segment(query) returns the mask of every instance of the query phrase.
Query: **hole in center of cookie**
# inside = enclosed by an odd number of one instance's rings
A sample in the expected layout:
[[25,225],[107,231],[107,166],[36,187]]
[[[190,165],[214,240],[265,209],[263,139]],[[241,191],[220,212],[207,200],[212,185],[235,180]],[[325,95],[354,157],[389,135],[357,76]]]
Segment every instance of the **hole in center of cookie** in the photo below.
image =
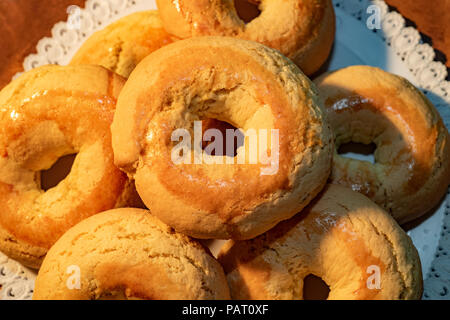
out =
[[262,13],[259,9],[259,1],[257,0],[234,0],[235,7],[238,15],[245,23],[249,23],[250,22],[256,18]]
[[304,279],[303,292],[303,300],[325,300],[328,298],[330,290],[329,286],[321,278],[316,276],[312,274],[308,274]]
[[76,154],[70,154],[72,155],[67,155],[60,158],[56,161],[50,169],[41,171],[40,173],[41,189],[46,191],[56,186],[63,180],[67,177],[70,172],[76,156]]
[[344,157],[358,160],[367,161],[373,164],[375,163],[374,153],[377,147],[374,143],[368,144],[349,142],[350,143],[343,144],[339,147],[338,152],[340,155]]
[[[237,149],[243,145],[244,141],[244,136],[242,132],[232,125],[226,122],[215,119],[207,119],[202,121],[203,139],[202,144],[202,148],[208,155],[213,156],[220,156],[237,157]],[[222,137],[223,137],[222,141],[215,141],[215,135],[211,134],[211,138],[206,139],[209,133],[213,133],[212,131],[208,132],[211,129],[215,129],[220,131]],[[229,138],[231,133],[233,133],[231,141]],[[210,139],[212,141],[206,141]],[[229,142],[234,141],[231,143]]]

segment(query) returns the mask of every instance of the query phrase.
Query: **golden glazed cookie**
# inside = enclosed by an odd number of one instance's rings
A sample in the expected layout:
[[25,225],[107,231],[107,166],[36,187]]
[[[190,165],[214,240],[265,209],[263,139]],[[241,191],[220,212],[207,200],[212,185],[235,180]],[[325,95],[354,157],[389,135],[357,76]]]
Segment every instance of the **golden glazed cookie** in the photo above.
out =
[[[221,238],[248,239],[266,231],[282,220],[288,219],[304,207],[323,187],[329,175],[333,147],[332,134],[325,120],[314,86],[294,64],[275,50],[254,42],[224,37],[199,37],[180,41],[164,47],[144,59],[131,75],[120,96],[112,128],[115,163],[135,179],[138,192],[146,205],[160,219],[180,232],[199,238]],[[194,139],[196,135],[195,120],[216,119],[230,124],[246,135],[245,143],[237,149],[237,156],[206,156]],[[194,143],[182,152],[186,162],[177,162],[172,158],[178,144],[172,138],[181,128],[189,134],[186,140]],[[251,147],[259,148],[259,157],[253,164],[249,159],[257,156]]]
[[[127,178],[113,163],[110,129],[117,97],[124,83],[123,78],[99,66],[83,66],[71,67],[45,66],[26,73],[3,89],[0,94],[0,250],[28,266],[38,268],[47,250],[67,229],[88,216],[109,209],[125,205],[135,205],[138,198],[132,184]],[[77,154],[69,175],[55,187],[45,191],[41,187],[41,171],[48,169],[61,157],[70,154]]]
[[258,4],[261,14],[253,20],[247,24],[239,17],[233,0],[156,0],[164,27],[168,32],[182,38],[201,36],[230,36],[258,42],[278,50],[295,62],[307,76],[318,70],[328,57],[333,44],[335,31],[335,15],[331,0],[254,0],[247,1]]
[[141,60],[155,50],[176,40],[176,38],[166,32],[163,28],[157,11],[145,11],[132,14],[123,18],[101,30],[93,34],[76,53],[71,62],[72,65],[89,64],[95,64],[103,66],[117,73],[122,76],[127,77]]
[[229,241],[219,255],[219,259],[225,270],[233,299],[304,299],[304,279],[311,274],[323,279],[329,287],[328,299],[346,300],[361,299],[420,299],[422,292],[422,281],[421,266],[418,254],[410,239],[395,221],[381,208],[364,196],[344,187],[336,185],[328,185],[319,197],[312,202],[306,209],[290,220],[281,223],[268,232],[252,240],[246,241]]
[[125,208],[112,210],[90,217],[67,231],[48,252],[37,277],[33,296],[34,300],[130,299],[173,300],[198,300],[229,299],[229,289],[221,266],[203,246],[186,236],[176,233],[145,210]]
[[333,183],[344,185],[364,194],[385,209],[400,223],[411,221],[433,208],[445,194],[450,181],[450,145],[449,134],[437,110],[423,94],[405,79],[388,73],[377,68],[366,66],[354,66],[322,76],[315,81],[319,89],[319,93],[325,104],[328,117],[335,134],[336,151],[342,144],[350,142],[368,144],[373,143],[377,146],[374,154],[375,164],[347,158],[335,154],[331,179]]

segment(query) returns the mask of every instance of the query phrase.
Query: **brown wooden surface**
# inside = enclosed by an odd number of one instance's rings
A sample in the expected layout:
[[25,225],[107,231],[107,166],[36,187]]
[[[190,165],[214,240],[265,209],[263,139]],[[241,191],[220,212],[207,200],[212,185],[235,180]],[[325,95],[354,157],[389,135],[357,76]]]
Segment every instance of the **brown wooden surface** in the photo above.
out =
[[[58,22],[67,19],[66,9],[71,5],[77,5],[83,8],[84,0],[0,0],[0,88],[7,84],[16,72],[22,71],[22,63],[25,57],[35,51],[36,44],[42,37],[49,36],[52,26]],[[446,64],[450,67],[450,60],[444,56],[450,57],[450,0],[385,0],[388,4],[394,7],[407,18],[413,21],[418,29],[425,35],[430,38],[434,47],[443,53],[439,55],[446,60]]]

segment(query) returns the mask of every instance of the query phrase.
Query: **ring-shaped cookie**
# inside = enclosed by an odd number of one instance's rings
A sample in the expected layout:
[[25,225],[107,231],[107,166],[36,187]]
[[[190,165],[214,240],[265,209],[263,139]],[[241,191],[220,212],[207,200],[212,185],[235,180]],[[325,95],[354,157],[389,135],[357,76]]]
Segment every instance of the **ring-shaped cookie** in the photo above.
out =
[[[308,204],[326,183],[333,149],[332,136],[317,99],[315,87],[294,64],[275,50],[254,42],[224,37],[199,37],[180,41],[164,47],[145,58],[131,75],[120,96],[112,127],[115,163],[135,178],[137,190],[147,207],[164,222],[181,232],[197,238],[224,238],[243,239],[253,237],[266,231],[282,220],[289,218]],[[246,137],[244,145],[239,148],[236,157],[219,156],[205,157],[195,142],[195,120],[214,119],[226,122],[243,131]],[[194,142],[186,153],[190,163],[175,163],[172,158],[174,147],[178,144],[172,138],[179,128],[190,132],[189,140]],[[248,159],[251,132],[257,135],[261,157],[253,164]],[[279,143],[275,149],[264,134]],[[261,159],[271,155],[273,159],[266,163]],[[266,141],[265,149],[260,140]],[[203,157],[205,161],[195,162]]]
[[328,185],[323,191],[306,209],[290,220],[281,223],[266,233],[254,239],[246,241],[230,241],[222,248],[219,259],[225,270],[233,299],[272,300],[292,300],[303,299],[309,292],[304,288],[305,278],[312,275],[321,278],[329,287],[328,300],[405,300],[421,298],[423,285],[420,260],[412,241],[391,216],[365,196],[345,187],[336,185]]
[[121,208],[101,213],[86,219],[67,231],[48,252],[37,277],[33,296],[34,300],[102,300],[121,299],[170,300],[220,300],[229,299],[229,289],[222,268],[215,258],[202,245],[186,236],[177,233],[146,211],[141,209]]
[[[99,66],[80,66],[72,67],[46,66],[29,71],[11,83],[0,92],[0,205],[0,249],[8,255],[30,267],[38,268],[48,249],[66,230],[86,217],[105,210],[129,204],[137,196],[132,185],[124,174],[114,165],[110,129],[116,103],[116,99],[124,83],[123,78]],[[41,171],[48,169],[61,157],[70,154],[77,154],[70,172],[57,186],[45,191],[41,187]]]
[[83,44],[72,59],[70,63],[72,65],[91,64],[100,65],[124,77],[128,77],[139,62],[149,54],[163,46],[175,41],[177,38],[167,33],[162,26],[162,23],[156,10],[137,12],[122,18],[103,29],[94,33]]
[[156,0],[164,27],[168,32],[182,38],[186,38],[198,36],[230,36],[258,42],[278,50],[295,62],[305,74],[310,75],[317,71],[327,58],[333,45],[335,30],[335,15],[331,0],[252,0],[248,1],[258,4],[261,14],[253,20],[247,24],[238,16],[233,0]]
[[425,96],[406,79],[369,66],[352,66],[323,76],[315,81],[326,109],[327,115],[335,135],[336,151],[343,144],[350,142],[369,144],[373,143],[377,146],[374,155],[374,163],[343,157],[336,153],[334,157],[331,182],[344,185],[364,194],[386,210],[400,223],[408,222],[426,213],[437,205],[446,192],[450,181],[450,136],[438,111]]

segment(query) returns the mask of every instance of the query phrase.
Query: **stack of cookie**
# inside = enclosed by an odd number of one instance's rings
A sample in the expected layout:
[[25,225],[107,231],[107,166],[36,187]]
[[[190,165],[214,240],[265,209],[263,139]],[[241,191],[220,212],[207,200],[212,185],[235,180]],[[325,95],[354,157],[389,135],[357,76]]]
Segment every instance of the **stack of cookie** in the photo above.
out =
[[[333,8],[329,0],[258,1],[258,16],[250,21],[238,13],[232,1],[157,0],[159,11],[134,13],[88,38],[69,66],[45,66],[26,73],[0,91],[0,251],[38,271],[34,299],[307,299],[306,284],[308,277],[319,277],[326,283],[328,299],[420,299],[422,292],[422,273],[417,251],[400,225],[429,212],[444,195],[450,182],[450,136],[434,106],[407,80],[372,67],[356,66],[322,75],[313,82],[307,77],[316,73],[330,54],[335,28]],[[70,173],[54,187],[44,187],[43,173],[66,155],[76,155]],[[351,142],[376,145],[374,163],[342,157],[337,151],[341,145]],[[207,240],[228,240],[214,256],[206,246]]]

